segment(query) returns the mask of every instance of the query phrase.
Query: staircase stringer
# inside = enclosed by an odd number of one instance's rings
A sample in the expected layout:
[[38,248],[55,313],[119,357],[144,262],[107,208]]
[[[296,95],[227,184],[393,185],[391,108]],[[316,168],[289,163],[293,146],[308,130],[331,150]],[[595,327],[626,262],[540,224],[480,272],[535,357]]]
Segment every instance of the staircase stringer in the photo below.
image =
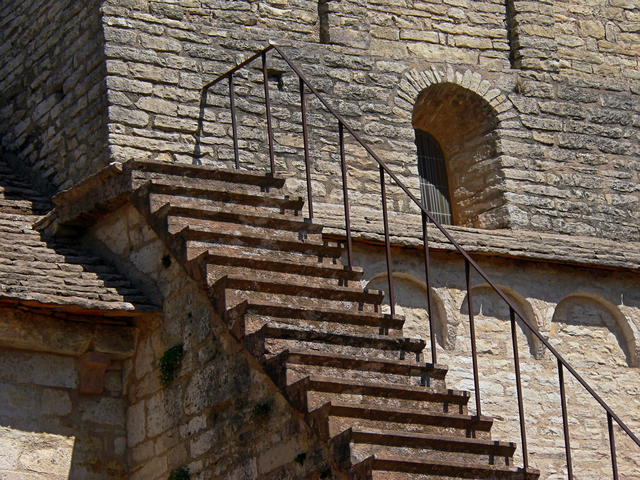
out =
[[[301,417],[307,425],[309,435],[326,448],[328,453],[326,456],[332,468],[335,480],[355,480],[345,460],[343,451],[337,462],[335,457],[336,447],[333,443],[328,443],[323,438],[322,431],[316,429],[317,425],[314,418],[301,411],[299,406],[276,379],[278,375],[257,359],[245,346],[244,317],[242,310],[243,304],[238,305],[232,309],[227,308],[225,297],[225,277],[222,278],[212,286],[208,286],[206,282],[206,266],[197,260],[187,260],[187,242],[178,235],[170,234],[167,221],[167,217],[161,214],[162,207],[155,213],[151,211],[149,182],[132,191],[129,198],[131,204],[142,216],[174,259],[176,259],[183,270],[204,292],[221,320],[226,325],[231,336],[243,345],[243,349],[253,366],[262,370],[291,407],[292,412]],[[318,480],[317,474],[302,480]],[[346,447],[342,442],[342,449]]]

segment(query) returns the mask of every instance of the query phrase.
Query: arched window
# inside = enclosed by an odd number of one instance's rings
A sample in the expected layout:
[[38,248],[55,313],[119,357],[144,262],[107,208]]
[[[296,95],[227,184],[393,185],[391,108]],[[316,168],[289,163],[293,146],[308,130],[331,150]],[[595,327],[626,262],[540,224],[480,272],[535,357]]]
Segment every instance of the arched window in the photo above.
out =
[[[418,95],[412,115],[412,125],[415,131],[420,168],[426,167],[420,175],[427,185],[423,185],[423,198],[427,207],[442,215],[438,217],[444,223],[468,227],[496,229],[508,227],[509,217],[505,196],[506,187],[502,170],[502,157],[498,154],[497,133],[498,120],[496,112],[489,103],[475,92],[453,83],[442,83],[429,86]],[[432,156],[428,151],[438,152]],[[427,160],[423,165],[422,157]]]
[[428,210],[433,213],[436,220],[442,224],[452,224],[451,208],[448,179],[444,155],[440,146],[436,139],[426,132],[417,129],[415,130],[418,159],[418,166],[422,198],[423,203]]

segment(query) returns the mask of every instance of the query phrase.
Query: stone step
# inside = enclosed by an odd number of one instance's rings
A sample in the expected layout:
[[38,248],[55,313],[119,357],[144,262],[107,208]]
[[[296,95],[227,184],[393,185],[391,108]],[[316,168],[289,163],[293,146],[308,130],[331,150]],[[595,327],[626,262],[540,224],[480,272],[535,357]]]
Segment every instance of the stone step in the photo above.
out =
[[385,408],[399,407],[404,408],[419,408],[425,411],[448,413],[466,414],[470,396],[470,392],[421,386],[396,385],[385,383],[378,383],[353,379],[343,379],[332,377],[310,376],[301,379],[287,387],[287,394],[291,401],[305,411],[317,408],[332,399],[352,403],[364,403]]
[[187,187],[192,187],[198,189],[214,189],[226,191],[231,190],[237,193],[241,193],[249,195],[259,195],[272,192],[275,195],[283,196],[278,188],[265,187],[250,183],[243,183],[229,182],[222,180],[192,177],[163,173],[144,171],[134,171],[131,173],[134,184],[142,186],[147,185],[151,182],[165,183],[175,185],[181,185]]
[[252,259],[292,263],[297,265],[301,264],[309,266],[323,265],[332,268],[338,268],[343,266],[342,259],[320,257],[311,253],[277,250],[258,247],[244,246],[222,243],[191,241],[184,242],[184,237],[178,236],[175,238],[182,241],[185,246],[188,253],[188,260],[192,260],[208,251],[213,251],[218,255],[242,258],[246,258],[248,262]]
[[174,182],[160,179],[158,180],[152,180],[149,185],[149,191],[154,194],[158,194],[185,197],[197,200],[202,199],[213,200],[226,203],[268,208],[274,208],[282,211],[289,210],[293,212],[300,212],[304,204],[303,198],[299,197],[291,198],[287,196],[278,195],[264,192],[257,194],[249,194],[229,189],[223,189],[217,186],[199,185],[195,185],[184,182],[177,184]]
[[[263,239],[270,248],[279,248],[280,244],[286,249],[298,243],[316,245],[324,245],[321,232],[311,233],[312,232],[281,230],[259,226],[228,222],[223,220],[219,221],[213,220],[175,216],[168,218],[168,227],[172,233],[176,234],[185,227],[189,227],[195,233],[189,233],[194,242],[200,238],[205,242],[207,236],[212,232],[241,237],[249,237],[251,243],[256,243],[256,239]],[[342,254],[333,250],[337,258]],[[340,248],[332,244],[328,244],[334,248]]]
[[[218,279],[211,286],[212,293],[217,293],[224,289],[247,291],[254,293],[264,293],[274,295],[300,296],[324,300],[332,300],[342,302],[351,302],[361,304],[380,305],[385,294],[378,290],[338,286],[332,287],[322,287],[296,282],[262,280],[255,277],[248,277],[232,275],[228,275]],[[284,301],[282,305],[289,305],[286,298],[273,297]]]
[[343,452],[349,451],[350,455],[350,463],[355,464],[371,456],[379,453],[406,458],[416,458],[422,461],[454,462],[469,465],[485,465],[508,466],[513,465],[513,455],[516,449],[516,444],[497,441],[440,435],[426,434],[412,432],[353,427],[338,435],[332,439],[332,444]]
[[198,166],[181,163],[174,163],[145,160],[132,160],[126,163],[126,167],[141,173],[170,175],[176,178],[182,177],[193,178],[204,180],[214,180],[234,184],[241,184],[258,186],[264,189],[273,188],[282,188],[286,179],[273,177],[269,174],[263,174],[251,173],[244,171],[205,166]]
[[450,461],[440,461],[389,455],[382,453],[377,453],[361,462],[352,468],[353,480],[441,480],[482,479],[495,480],[499,479],[518,480],[537,480],[539,476],[539,471],[531,468],[525,470],[520,467],[476,464],[472,465]]
[[384,335],[358,335],[301,327],[279,322],[269,322],[256,331],[246,336],[246,344],[255,356],[268,358],[285,350],[293,348],[301,350],[324,351],[334,354],[338,353],[342,355],[361,355],[371,359],[375,358],[404,360],[407,356],[418,362],[422,360],[422,351],[425,346],[425,342],[419,339],[396,337],[391,337]]
[[390,408],[383,408],[373,405],[354,404],[333,400],[309,412],[308,416],[315,428],[323,435],[333,437],[350,428],[362,428],[386,431],[403,431],[407,433],[413,433],[464,438],[475,438],[490,440],[490,432],[493,422],[492,418],[483,416],[479,418],[475,416],[447,413],[428,412],[422,409]]
[[330,376],[343,379],[353,379],[357,381],[368,381],[401,385],[426,385],[438,388],[445,388],[446,366],[418,363],[414,361],[378,358],[368,358],[359,356],[329,352],[293,349],[288,349],[266,360],[265,365],[272,377],[281,387],[285,388],[303,378],[310,376]]
[[165,202],[160,208],[152,209],[159,219],[165,221],[168,226],[170,217],[185,217],[191,219],[208,220],[238,224],[257,226],[267,229],[276,229],[285,230],[302,233],[322,233],[322,225],[310,223],[307,219],[286,215],[264,213],[242,212],[235,211],[226,207],[220,208],[210,207],[204,208],[184,206],[177,205]]
[[232,226],[230,229],[227,223],[225,228],[209,228],[205,225],[186,225],[175,234],[182,236],[186,241],[199,242],[207,242],[240,247],[259,248],[269,251],[277,251],[292,252],[313,255],[320,259],[325,258],[333,259],[342,257],[342,248],[334,244],[326,244],[322,241],[306,240],[289,240],[267,236],[264,228],[256,231],[251,231],[249,226]]
[[401,336],[401,330],[405,319],[401,317],[369,312],[349,311],[342,309],[296,307],[292,305],[285,305],[269,302],[261,302],[253,300],[243,302],[228,311],[226,315],[231,324],[242,323],[242,332],[254,332],[267,323],[275,319],[280,322],[296,326],[303,326],[311,328],[324,329],[330,328],[336,333],[367,334],[375,333],[386,334],[395,337]]
[[319,263],[311,264],[281,260],[264,258],[257,258],[247,255],[236,255],[228,250],[218,249],[212,249],[204,252],[197,256],[193,261],[208,266],[212,265],[249,268],[249,269],[283,273],[306,277],[330,278],[345,281],[357,281],[361,279],[363,275],[363,270],[359,267],[354,267],[351,269],[347,266]]
[[[245,301],[277,303],[286,306],[292,306],[297,308],[316,309],[320,308],[341,309],[348,312],[358,311],[367,312],[378,312],[384,295],[382,291],[363,289],[359,287],[340,286],[338,280],[332,279],[304,277],[295,278],[291,275],[245,269],[234,267],[218,267],[218,272],[212,272],[210,265],[206,281],[209,286],[209,293],[212,299],[216,299],[219,311],[223,312]],[[278,278],[279,274],[288,278]]]
[[278,209],[272,209],[241,204],[235,204],[227,202],[187,196],[168,195],[159,193],[149,192],[150,210],[153,212],[161,208],[167,203],[176,207],[196,209],[200,211],[211,212],[233,212],[236,216],[261,217],[268,217],[274,219],[280,219],[298,221],[304,221],[304,217],[291,213],[287,213]]

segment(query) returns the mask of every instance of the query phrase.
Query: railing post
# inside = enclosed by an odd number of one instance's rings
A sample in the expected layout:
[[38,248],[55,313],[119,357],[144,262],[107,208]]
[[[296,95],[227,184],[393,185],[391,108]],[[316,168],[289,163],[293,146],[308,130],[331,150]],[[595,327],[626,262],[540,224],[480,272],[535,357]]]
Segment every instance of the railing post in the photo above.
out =
[[517,334],[515,313],[512,307],[509,307],[510,313],[510,318],[512,342],[514,357],[514,366],[516,381],[518,408],[523,456],[524,469],[529,468],[528,452],[524,406],[523,403],[523,397],[520,366]]
[[615,434],[613,426],[613,419],[610,413],[607,411],[607,420],[608,426],[610,447],[612,468],[613,480],[619,480],[617,460],[616,445],[615,438]]
[[425,276],[427,292],[427,311],[429,319],[431,355],[432,364],[436,365],[437,361],[436,341],[435,322],[432,313],[431,281],[430,254],[429,250],[428,233],[427,218],[426,214],[422,211],[423,250],[425,269]]
[[467,295],[467,301],[469,321],[471,349],[473,366],[473,373],[475,394],[476,412],[477,416],[481,417],[481,404],[479,380],[478,363],[476,343],[475,326],[471,288],[470,273],[470,266],[469,261],[465,258],[465,279]]
[[239,158],[238,137],[237,130],[236,113],[235,102],[234,85],[234,81],[233,74],[230,74],[228,78],[229,80],[229,94],[230,102],[231,118],[232,126],[233,144],[234,150],[235,168],[238,169],[240,168]]
[[339,136],[339,146],[341,165],[343,196],[345,218],[345,222],[347,245],[347,249],[348,265],[351,270],[353,267],[352,240],[351,236],[350,213],[350,209],[348,193],[347,164],[346,164],[344,140],[344,126],[340,120],[338,124]]
[[303,79],[299,77],[299,82],[301,106],[301,116],[304,150],[305,169],[306,173],[308,213],[310,221],[313,219],[313,199],[311,179],[311,168],[309,148],[309,144],[307,120],[307,111],[305,87]]
[[270,171],[272,176],[275,175],[275,161],[274,157],[273,134],[272,126],[271,107],[269,89],[267,63],[267,52],[263,50],[262,57],[263,83],[264,84],[265,102],[267,126],[268,144],[269,149]]
[[384,168],[381,164],[379,168],[380,174],[381,192],[383,216],[383,220],[385,241],[385,246],[388,282],[389,292],[390,312],[392,316],[395,316],[395,295],[392,263],[391,254],[390,239],[388,221],[388,214],[386,197],[385,176]]
[[570,435],[568,421],[568,417],[565,388],[564,377],[564,368],[560,359],[557,360],[558,368],[558,372],[560,391],[561,405],[563,421],[563,429],[565,448],[565,455],[567,464],[568,480],[573,480],[573,472],[570,439]]

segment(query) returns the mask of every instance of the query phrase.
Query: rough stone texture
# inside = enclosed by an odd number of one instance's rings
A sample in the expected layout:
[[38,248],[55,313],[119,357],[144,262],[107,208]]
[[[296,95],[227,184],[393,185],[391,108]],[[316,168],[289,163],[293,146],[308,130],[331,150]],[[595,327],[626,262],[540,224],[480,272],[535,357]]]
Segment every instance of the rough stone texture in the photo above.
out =
[[[43,7],[35,2],[11,2],[2,7],[0,53],[9,60],[0,68],[2,144],[16,153],[16,163],[34,167],[33,175],[64,189],[113,160],[148,158],[163,161],[228,166],[233,158],[226,84],[209,92],[208,108],[200,109],[200,87],[272,39],[281,43],[312,80],[417,197],[419,193],[413,127],[436,129],[439,118],[463,127],[450,114],[430,119],[416,116],[416,101],[429,92],[474,106],[469,137],[440,134],[440,141],[453,144],[447,160],[450,175],[458,181],[453,215],[462,227],[507,228],[489,242],[478,230],[459,228],[466,245],[484,253],[557,262],[597,264],[636,269],[640,229],[639,152],[638,3],[629,0],[549,1],[370,1],[312,2],[301,0],[203,1],[106,0],[100,3],[53,2],[48,17],[27,14]],[[129,462],[135,478],[165,478],[170,470],[185,463],[200,478],[297,478],[324,465],[321,452],[303,467],[291,459],[299,452],[312,450],[305,427],[241,347],[224,330],[208,304],[131,208],[123,208],[91,232],[136,279],[147,279],[162,291],[164,317],[141,334],[134,360],[126,362]],[[637,274],[483,258],[483,262],[541,329],[632,425],[637,425],[637,341],[638,321]],[[562,442],[553,359],[521,334],[523,370],[532,422],[529,436],[535,463],[552,478],[562,478]],[[504,373],[511,361],[503,310],[481,286],[476,292],[481,361],[489,366],[483,379],[486,411],[500,416],[505,438],[517,439],[512,378]],[[468,346],[460,261],[444,254],[434,263],[442,359],[451,366],[450,385],[470,388]],[[273,106],[277,171],[288,177],[288,192],[305,194],[297,80],[277,58],[272,60],[269,75]],[[310,100],[313,172],[318,218],[342,218],[335,212],[342,199],[335,120]],[[267,163],[261,73],[256,66],[236,76],[240,158],[244,168],[265,171]],[[349,189],[361,239],[380,239],[380,205],[377,168],[348,135]],[[599,479],[609,477],[603,417],[572,382],[570,401],[582,415],[571,419],[577,471],[596,470]],[[428,338],[423,310],[417,310],[421,259],[413,250],[393,250],[402,282],[401,305],[418,337]],[[393,184],[389,187],[394,242],[415,245],[420,229],[403,222],[417,211]],[[184,343],[188,353],[179,379],[167,391],[159,388],[158,357],[175,343]],[[368,281],[384,272],[384,253],[376,249],[361,254]],[[618,435],[621,466],[630,478],[638,476],[636,451]],[[35,240],[21,205],[11,204],[8,225]],[[250,412],[265,401],[274,401],[266,432]],[[59,85],[69,68],[81,67],[75,89]],[[107,400],[79,415],[84,420],[113,409]],[[40,263],[31,263],[24,280],[32,293]],[[66,303],[62,282],[57,282],[53,304]],[[85,43],[79,32],[82,24],[97,42]],[[7,452],[21,451],[7,431]],[[16,469],[15,453],[0,460]],[[249,443],[250,455],[237,453]]]
[[57,188],[71,185],[106,162],[106,101],[104,49],[99,0],[80,2],[69,0],[46,1],[42,0],[8,0],[0,5],[0,54],[3,60],[0,66],[0,133],[2,147],[16,154],[23,169],[27,169],[43,188]]
[[113,480],[126,478],[125,448],[126,444],[125,423],[125,411],[126,401],[122,395],[122,361],[112,362],[106,376],[105,390],[102,396],[87,396],[78,394],[78,367],[76,358],[50,353],[38,353],[9,349],[2,346],[0,353],[0,477],[8,479],[48,480],[79,479]]
[[112,267],[73,240],[45,240],[32,226],[40,218],[38,213],[48,206],[47,202],[22,180],[16,177],[6,163],[0,161],[0,252],[0,301],[6,303],[21,303],[33,306],[46,306],[84,314],[92,312],[101,315],[110,310],[112,316],[128,317],[146,311],[157,310],[142,293]]
[[[559,351],[611,406],[635,432],[640,428],[638,393],[638,369],[640,337],[640,301],[637,275],[590,270],[480,257],[480,265],[503,290],[528,316],[527,320]],[[478,345],[483,414],[496,416],[495,439],[519,439],[519,432],[508,309],[478,276],[473,275],[472,292]],[[566,479],[563,437],[556,360],[533,335],[524,333],[524,327],[519,326],[518,333],[531,463],[542,472],[542,479]],[[464,266],[460,260],[446,255],[432,255],[433,311],[438,347],[438,361],[448,366],[447,383],[458,388],[473,390]],[[606,478],[611,475],[606,447],[608,440],[606,414],[579,384],[565,371],[575,475],[587,478]],[[393,258],[399,314],[406,315],[405,333],[413,337],[429,339],[429,324],[426,312],[426,287],[422,260],[409,249],[393,250]],[[356,263],[367,266],[364,284],[371,288],[388,290],[383,250],[378,247],[358,246],[355,255]],[[616,436],[626,453],[619,456],[620,470],[630,479],[640,475],[637,449],[621,431]],[[521,461],[521,452],[517,451],[516,465]]]
[[[79,15],[94,31],[104,30],[104,49],[98,32],[95,42],[77,52],[71,47],[64,49],[75,63],[92,71],[81,85],[63,87],[64,98],[58,102],[55,91],[40,104],[36,101],[45,89],[35,89],[24,108],[10,97],[3,109],[6,119],[21,119],[27,112],[51,109],[57,115],[73,115],[39,125],[46,148],[56,149],[64,136],[67,154],[47,157],[24,132],[26,123],[5,122],[4,142],[19,153],[21,161],[40,166],[41,174],[58,187],[67,186],[104,165],[98,127],[108,118],[108,142],[111,159],[147,158],[216,164],[231,161],[229,114],[225,107],[226,86],[212,90],[199,143],[194,140],[200,114],[200,87],[270,39],[283,43],[309,76],[410,187],[418,194],[416,157],[411,116],[418,95],[430,85],[449,82],[475,93],[499,121],[492,133],[495,143],[489,169],[479,154],[473,167],[449,157],[449,177],[463,176],[462,170],[484,173],[460,198],[454,198],[454,214],[461,225],[485,228],[503,227],[628,240],[638,239],[638,202],[637,133],[638,97],[637,6],[630,2],[537,2],[513,1],[393,3],[355,1],[326,3],[319,14],[315,2],[199,2],[105,1],[99,19],[95,3],[76,9],[63,2],[56,4],[45,27],[38,21],[23,32],[26,9],[37,5],[23,1],[20,8],[6,7],[3,49],[17,57],[6,65],[5,92],[26,91],[18,65],[22,42],[35,49],[60,44],[54,36],[42,47],[27,42],[50,37],[33,33]],[[272,69],[277,165],[286,176],[301,170],[297,82],[277,59]],[[257,70],[237,80],[241,161],[246,167],[263,169],[265,164],[261,113],[263,109]],[[312,103],[311,129],[316,193],[338,204],[340,191],[333,180],[338,172],[334,122]],[[351,145],[352,191],[377,191],[376,167]],[[59,55],[62,73],[52,67],[38,65],[54,91],[70,60]],[[455,214],[487,194],[493,200],[475,203],[486,212],[480,216]],[[108,109],[95,85],[105,68]],[[380,203],[373,193],[354,202],[367,206]],[[392,208],[405,210],[407,200],[399,195]],[[74,46],[78,41],[70,34],[63,37]]]
[[[637,421],[633,412],[637,409],[630,402],[637,386],[635,368],[638,364],[640,334],[640,304],[636,274],[630,271],[611,271],[483,257],[480,262],[489,274],[522,309],[536,328],[553,343],[634,429]],[[508,331],[504,308],[477,278],[473,280],[482,376],[483,405],[486,413],[497,416],[496,439],[516,439],[518,435]],[[543,478],[561,478],[563,461],[555,361],[534,337],[518,331],[526,392],[530,445],[533,464],[544,472]],[[440,361],[449,365],[448,385],[472,390],[466,319],[463,265],[453,256],[440,251],[433,254],[434,308]],[[107,245],[117,246],[121,256],[129,255],[145,273],[155,278],[176,274],[166,273],[177,266],[162,267],[161,258],[166,254],[140,216],[129,206],[102,220],[93,232]],[[567,379],[567,387],[570,392],[572,437],[577,471],[607,473],[609,466],[606,458],[595,461],[590,452],[601,452],[600,443],[606,441],[602,413],[574,381]],[[399,312],[407,316],[405,335],[428,340],[429,334],[425,311],[423,262],[410,243],[410,248],[394,249],[392,256],[397,285]],[[357,244],[355,262],[366,266],[363,285],[386,290],[385,261],[382,248]],[[149,408],[151,397],[145,401],[133,400],[129,431],[133,445],[143,442],[150,429],[154,432],[162,430],[163,416],[147,415],[142,420],[139,412]],[[163,350],[140,344],[135,365],[146,383],[153,368],[149,356],[157,358]],[[182,305],[185,290],[180,281],[167,289],[178,294],[165,300],[165,310],[184,312],[194,307]],[[634,475],[638,467],[633,458],[634,447],[618,436],[624,451],[619,461],[625,470]],[[174,408],[191,408],[192,396],[174,398]],[[178,341],[180,337],[169,338],[165,332],[162,343],[165,348]],[[533,233],[530,246],[521,242],[522,250],[535,253]],[[132,247],[132,242],[139,242],[148,253],[138,253],[140,247]],[[201,422],[199,414],[194,413],[188,421]],[[101,188],[105,183],[90,181],[94,188]],[[161,195],[157,207],[170,199]],[[71,191],[64,197],[78,202]],[[78,187],[86,195],[89,185]],[[185,459],[192,460],[198,446]],[[605,252],[613,248],[602,241]],[[580,249],[576,238],[573,248]],[[179,183],[186,180],[173,178]]]
[[[509,45],[504,2],[461,2],[457,5],[423,2],[413,5],[352,2],[328,2],[324,27],[329,33],[329,44],[315,45],[319,28],[316,5],[310,2],[261,3],[222,3],[210,6],[194,1],[164,7],[149,1],[129,4],[108,1],[105,7],[109,101],[115,106],[110,116],[110,142],[114,159],[153,158],[162,160],[222,164],[233,159],[225,84],[211,91],[198,146],[193,143],[200,113],[198,88],[271,38],[291,47],[286,50],[391,167],[418,195],[417,170],[411,115],[418,95],[432,84],[453,83],[476,94],[498,120],[491,170],[477,162],[473,171],[492,173],[468,192],[475,200],[488,184],[502,202],[488,205],[484,218],[458,216],[462,225],[489,228],[502,227],[633,241],[638,239],[638,223],[637,114],[638,108],[637,53],[633,53],[634,25],[638,7],[631,5],[606,7],[604,0],[581,8],[582,2],[568,3],[514,2],[522,71],[509,69]],[[297,82],[280,61],[274,59],[272,89],[277,166],[282,175],[295,175],[302,170]],[[266,168],[262,95],[259,72],[253,69],[249,75],[239,75],[236,82],[241,161],[246,168]],[[341,190],[334,180],[339,173],[334,122],[311,102],[311,126],[316,195],[330,202],[341,203]],[[563,57],[591,52],[594,26],[586,24],[593,13],[601,13],[610,30],[625,29],[629,33],[617,36],[603,64],[625,66],[615,78],[585,69]],[[347,136],[352,202],[378,210],[378,171]],[[585,41],[582,49],[555,47],[541,40],[560,38],[562,33]],[[406,198],[395,192],[393,208],[403,211],[408,207]],[[461,175],[463,167],[450,158],[450,177]],[[554,54],[551,71],[537,60]]]
[[[627,242],[624,249],[618,249],[618,242],[590,237],[556,235],[539,232],[503,229],[489,230],[450,226],[446,229],[466,251],[490,256],[494,255],[557,263],[564,263],[636,270],[640,267],[640,242]],[[153,165],[158,162],[132,161],[124,164],[116,162],[92,175],[73,188],[60,193],[52,199],[58,208],[38,223],[38,229],[51,233],[64,230],[71,226],[76,228],[93,224],[106,212],[126,203],[134,191],[150,181],[153,177],[137,170],[146,164]],[[367,208],[355,207],[352,211],[351,225],[354,238],[379,243],[384,241],[384,229],[381,216],[373,216]],[[390,217],[391,242],[398,245],[422,246],[420,217],[418,213]],[[323,232],[326,236],[339,238],[344,236],[344,215],[341,206],[315,203],[316,220],[324,226]],[[429,246],[436,250],[454,250],[454,245],[438,230],[432,226],[428,231]],[[300,184],[300,179],[289,177],[285,184],[286,191],[295,191]]]
[[[140,335],[135,356],[124,364],[124,375],[128,402],[127,421],[129,478],[149,480],[166,479],[170,471],[183,466],[188,467],[193,479],[226,478],[303,479],[315,471],[322,472],[327,469],[325,455],[320,446],[316,445],[306,423],[292,408],[242,346],[232,338],[208,299],[167,252],[141,215],[133,207],[123,207],[94,227],[90,233],[156,283],[163,299],[163,317],[156,323],[150,324]],[[167,349],[181,343],[186,353],[177,379],[167,388],[160,383],[159,360]],[[302,453],[307,455],[301,460],[295,458]]]

